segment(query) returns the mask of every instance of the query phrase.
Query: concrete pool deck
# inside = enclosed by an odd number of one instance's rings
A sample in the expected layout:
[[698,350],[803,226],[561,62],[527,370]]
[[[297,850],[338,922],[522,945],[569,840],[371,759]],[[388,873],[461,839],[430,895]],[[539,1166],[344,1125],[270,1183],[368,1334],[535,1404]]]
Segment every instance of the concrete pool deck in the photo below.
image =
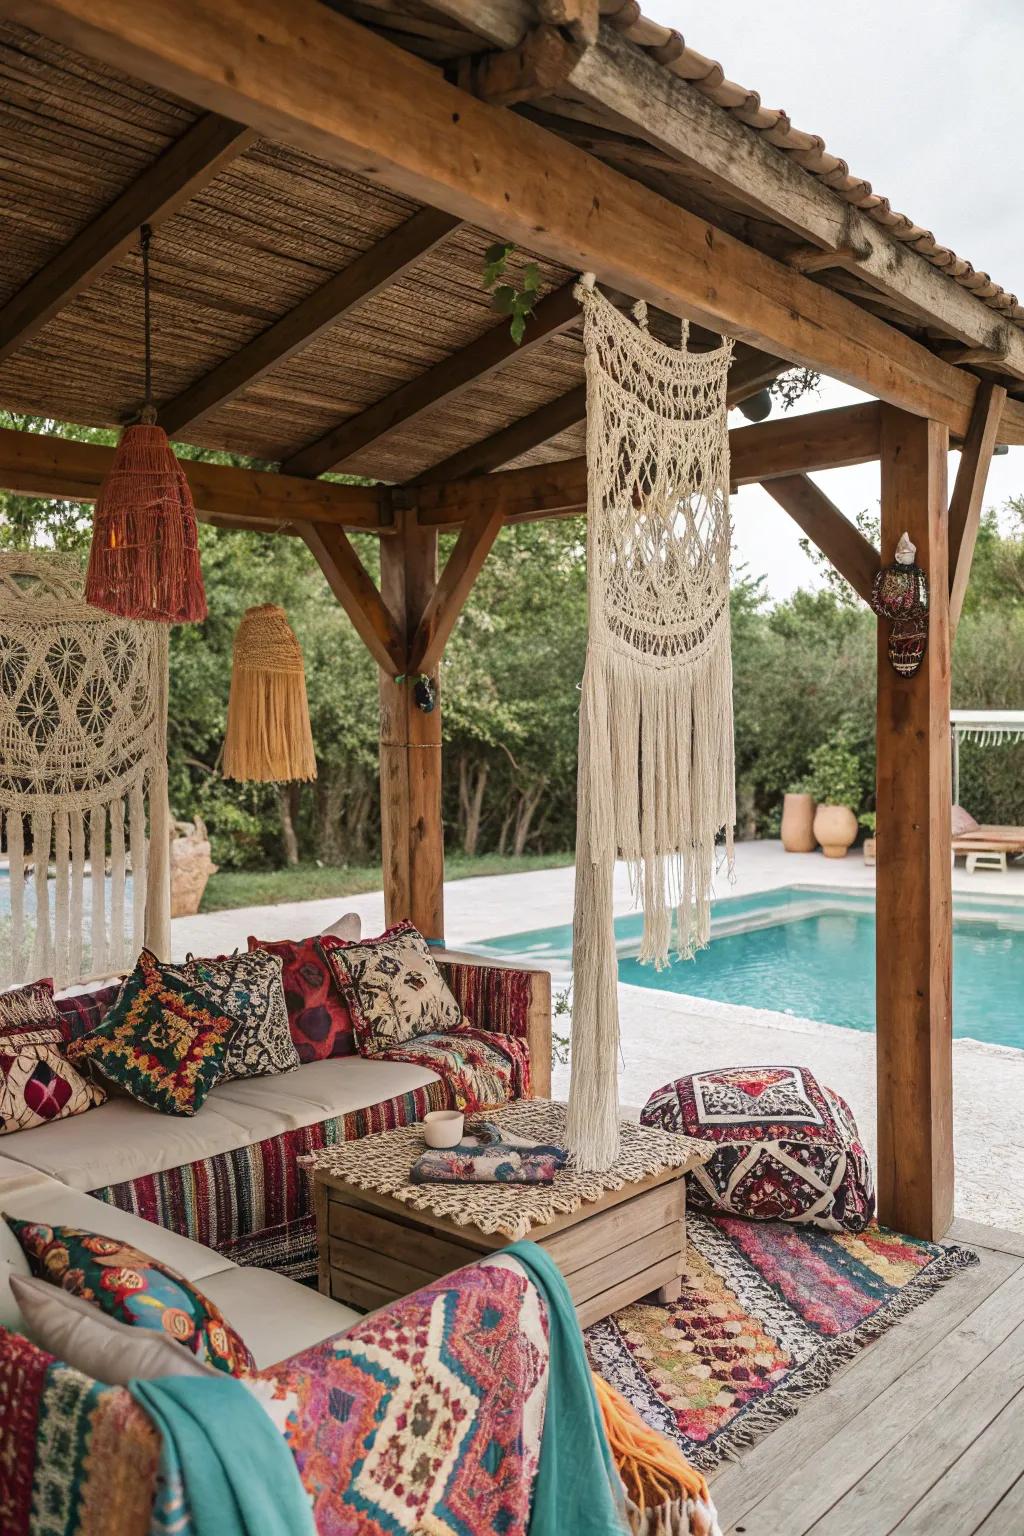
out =
[[[621,1040],[620,1102],[637,1109],[660,1084],[689,1071],[737,1063],[806,1065],[847,1099],[873,1148],[875,1111],[874,1035],[762,1010],[728,1005],[634,986],[620,986]],[[1015,1171],[1024,1165],[1024,1052],[962,1039],[953,1043],[958,1216],[1024,1232],[1024,1186]],[[574,872],[569,868],[454,881],[445,888],[447,938],[451,948],[468,947],[483,940],[571,922]],[[379,932],[384,924],[382,892],[348,898],[227,911],[173,922],[173,954],[226,952],[245,943],[250,932],[264,938],[297,937],[322,929],[344,910],[359,911],[366,933]],[[872,890],[873,874],[856,851],[843,860],[826,860],[819,854],[787,855],[776,841],[738,844],[734,885],[721,878],[718,895],[744,896],[792,884]],[[954,892],[1024,901],[1024,867],[969,876],[959,864],[954,873]],[[625,868],[619,868],[615,880],[615,915],[634,911]],[[554,1093],[563,1096],[568,1087],[568,1068],[555,1067]]]

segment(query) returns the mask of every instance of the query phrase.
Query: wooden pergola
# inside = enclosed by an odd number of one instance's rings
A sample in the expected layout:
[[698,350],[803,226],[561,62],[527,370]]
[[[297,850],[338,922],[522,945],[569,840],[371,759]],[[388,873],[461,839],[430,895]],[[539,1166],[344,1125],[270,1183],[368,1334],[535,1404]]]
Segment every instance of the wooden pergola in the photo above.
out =
[[[436,672],[448,637],[489,550],[506,522],[585,512],[584,386],[575,275],[589,269],[612,295],[647,301],[661,335],[687,316],[696,345],[723,331],[737,338],[729,398],[736,405],[795,364],[819,370],[872,395],[871,403],[737,428],[731,435],[733,484],[762,483],[862,595],[906,528],[931,581],[932,607],[927,661],[913,680],[895,676],[880,636],[878,679],[878,1177],[882,1218],[906,1233],[938,1236],[953,1212],[949,664],[995,441],[1024,444],[1024,312],[1014,298],[887,205],[821,144],[623,0],[0,0],[5,241],[0,262],[0,405],[56,420],[108,426],[130,416],[139,400],[139,226],[153,225],[159,418],[175,439],[277,465],[274,471],[187,465],[200,515],[218,525],[302,536],[380,669],[383,862],[388,919],[410,916],[427,936],[442,939],[441,710],[423,714],[399,677]],[[10,430],[0,434],[0,484],[16,492],[90,499],[104,477],[111,449]],[[481,287],[483,252],[496,237],[518,244],[512,263],[538,262],[542,296],[518,348]],[[876,551],[806,475],[869,460],[881,464],[882,550]],[[380,535],[381,581],[374,584],[348,536],[354,530]],[[962,448],[951,496],[945,468],[950,444]],[[379,482],[357,487],[322,478],[337,470]],[[459,534],[439,574],[438,532]]]

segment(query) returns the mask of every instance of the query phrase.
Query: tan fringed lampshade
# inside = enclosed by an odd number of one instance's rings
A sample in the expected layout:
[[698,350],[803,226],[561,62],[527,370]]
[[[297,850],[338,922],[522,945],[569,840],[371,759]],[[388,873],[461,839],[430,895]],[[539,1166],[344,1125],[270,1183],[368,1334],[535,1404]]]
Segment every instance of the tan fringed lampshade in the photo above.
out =
[[316,779],[317,774],[301,650],[283,609],[270,603],[246,610],[235,637],[223,765],[224,777],[242,781],[279,782]]

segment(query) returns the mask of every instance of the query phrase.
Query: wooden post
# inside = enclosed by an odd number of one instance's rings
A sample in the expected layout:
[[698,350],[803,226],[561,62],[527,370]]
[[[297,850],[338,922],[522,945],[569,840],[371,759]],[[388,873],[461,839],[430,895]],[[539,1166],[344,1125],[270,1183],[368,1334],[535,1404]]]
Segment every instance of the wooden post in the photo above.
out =
[[[444,940],[443,899],[444,864],[441,807],[441,707],[436,666],[431,674],[438,703],[430,714],[416,707],[412,682],[398,682],[386,671],[380,673],[380,773],[383,876],[387,924],[409,918],[426,938]],[[381,540],[381,594],[403,638],[406,654],[437,583],[437,533],[417,529],[414,511],[399,512],[397,533]]]
[[877,1176],[880,1220],[900,1231],[929,1240],[942,1236],[953,1216],[952,1029],[951,970],[952,927],[949,728],[950,680],[947,478],[948,430],[938,423],[885,406],[881,419],[881,552],[883,564],[892,562],[898,537],[907,530],[930,583],[928,653],[914,678],[901,678],[892,670],[887,653],[888,622],[879,622],[877,718],[877,870],[876,922],[878,1141]]

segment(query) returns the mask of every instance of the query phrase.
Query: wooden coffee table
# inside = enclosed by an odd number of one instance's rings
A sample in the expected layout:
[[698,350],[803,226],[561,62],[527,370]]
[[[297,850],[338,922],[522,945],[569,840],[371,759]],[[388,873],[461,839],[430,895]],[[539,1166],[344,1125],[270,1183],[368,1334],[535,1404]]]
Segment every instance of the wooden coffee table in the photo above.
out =
[[[413,1207],[408,1200],[445,1202],[456,1189],[479,1203],[481,1226],[493,1225],[498,1203],[507,1216],[517,1198],[536,1208],[536,1186],[401,1185],[401,1195],[372,1187],[375,1158],[390,1164],[393,1186],[396,1156],[406,1168],[424,1147],[417,1126],[368,1138],[314,1155],[313,1183],[318,1235],[320,1291],[365,1310],[380,1307],[482,1257],[498,1252],[517,1236],[527,1236],[546,1250],[564,1274],[583,1327],[646,1295],[666,1302],[679,1298],[685,1251],[685,1171],[706,1156],[706,1149],[684,1139],[630,1125],[631,1139],[650,1134],[673,1142],[678,1164],[628,1180],[619,1187],[594,1190],[572,1211],[553,1214],[543,1221],[518,1219],[518,1231],[487,1231],[461,1213],[459,1222],[437,1210]],[[338,1172],[318,1160],[332,1154],[346,1167]],[[557,1110],[564,1107],[538,1104],[538,1109]]]

